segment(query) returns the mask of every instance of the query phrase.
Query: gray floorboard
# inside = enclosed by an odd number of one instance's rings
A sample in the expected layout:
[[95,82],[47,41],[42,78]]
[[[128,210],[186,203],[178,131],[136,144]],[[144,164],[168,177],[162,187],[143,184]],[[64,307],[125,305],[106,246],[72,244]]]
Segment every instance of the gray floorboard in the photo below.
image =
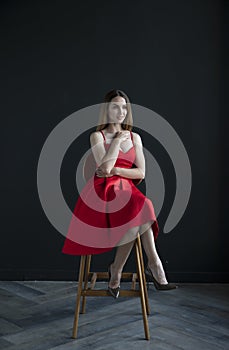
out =
[[[115,300],[111,297],[87,297],[86,314],[80,316],[77,340],[71,338],[77,286],[77,282],[49,282],[37,281],[13,282],[0,281],[0,349],[13,350],[55,350],[88,349],[105,350],[138,349],[144,346],[144,350],[150,349],[161,350],[229,350],[229,339],[228,335],[229,321],[229,284],[180,284],[177,290],[163,292],[157,291],[150,285],[149,294],[151,313],[148,317],[151,337],[150,341],[145,341],[140,300],[136,298],[119,298]],[[107,283],[99,282],[96,288],[106,288]],[[122,283],[122,289],[127,288],[130,284]]]

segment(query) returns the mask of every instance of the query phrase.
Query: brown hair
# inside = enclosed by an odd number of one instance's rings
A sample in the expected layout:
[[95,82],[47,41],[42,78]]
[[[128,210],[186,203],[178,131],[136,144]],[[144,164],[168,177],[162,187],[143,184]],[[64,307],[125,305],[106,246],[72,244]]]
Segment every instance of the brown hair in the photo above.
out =
[[111,100],[117,96],[123,97],[125,100],[127,104],[127,113],[126,117],[121,125],[122,129],[131,131],[133,126],[133,120],[131,107],[129,98],[128,97],[123,91],[114,89],[114,90],[109,91],[106,95],[105,94],[104,101],[101,106],[99,119],[99,123],[96,129],[97,132],[106,128],[108,124],[108,107]]

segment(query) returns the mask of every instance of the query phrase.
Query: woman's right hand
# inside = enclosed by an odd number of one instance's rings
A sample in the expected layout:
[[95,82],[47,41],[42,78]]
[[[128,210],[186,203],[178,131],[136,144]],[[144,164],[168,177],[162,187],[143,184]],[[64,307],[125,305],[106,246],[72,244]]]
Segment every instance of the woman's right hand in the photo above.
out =
[[130,132],[126,130],[121,131],[117,132],[114,139],[118,139],[120,142],[121,143],[125,141],[130,138]]

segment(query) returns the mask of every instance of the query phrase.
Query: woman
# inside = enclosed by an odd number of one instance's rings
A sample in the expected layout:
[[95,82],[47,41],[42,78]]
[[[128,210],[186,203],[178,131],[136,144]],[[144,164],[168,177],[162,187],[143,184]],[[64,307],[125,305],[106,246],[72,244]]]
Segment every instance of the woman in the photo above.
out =
[[145,272],[148,279],[154,282],[156,289],[161,290],[169,290],[178,287],[168,282],[160,259],[156,251],[155,242],[158,235],[158,226],[152,202],[137,189],[134,182],[145,178],[145,162],[141,138],[138,134],[131,131],[133,123],[130,102],[128,97],[122,90],[112,90],[106,94],[101,112],[100,121],[96,131],[91,134],[90,139],[92,150],[97,167],[94,175],[88,182],[82,191],[75,207],[73,217],[63,249],[63,253],[77,255],[98,254],[111,250],[116,245],[117,249],[114,261],[108,268],[110,278],[108,286],[109,291],[113,297],[117,298],[119,294],[121,274],[124,266],[133,246],[137,233],[141,234],[142,244],[148,259],[148,263]]

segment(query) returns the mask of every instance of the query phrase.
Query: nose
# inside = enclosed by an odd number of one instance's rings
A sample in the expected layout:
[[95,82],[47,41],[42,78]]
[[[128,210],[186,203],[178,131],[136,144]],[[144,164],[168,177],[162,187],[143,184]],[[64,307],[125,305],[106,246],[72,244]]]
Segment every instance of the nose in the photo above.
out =
[[124,117],[125,115],[125,110],[120,107],[119,112],[119,116]]

